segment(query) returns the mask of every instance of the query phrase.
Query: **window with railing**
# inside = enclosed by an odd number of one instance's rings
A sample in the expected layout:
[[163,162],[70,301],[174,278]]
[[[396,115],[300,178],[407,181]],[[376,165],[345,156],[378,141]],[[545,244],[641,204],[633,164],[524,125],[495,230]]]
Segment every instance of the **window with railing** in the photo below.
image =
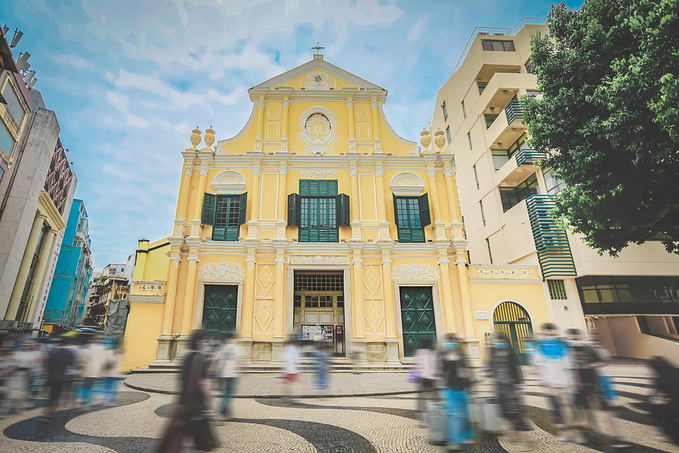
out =
[[485,51],[515,51],[514,41],[510,40],[496,40],[482,39],[482,49]]
[[512,158],[512,156],[519,150],[526,149],[530,148],[529,147],[526,140],[527,138],[526,134],[522,134],[508,149],[504,150],[500,150],[494,149],[492,150],[494,165],[496,171],[502,168],[503,165]]
[[553,171],[554,170],[550,169],[542,173],[544,176],[547,193],[551,195],[555,195],[562,191],[565,186],[565,183],[557,178],[553,175]]
[[484,91],[488,83],[489,82],[479,82],[481,81],[477,82],[479,94],[482,94]]
[[535,173],[534,173],[524,181],[515,187],[499,187],[504,213],[517,204],[534,194],[538,194],[539,192],[537,178]]
[[461,105],[463,116],[466,120],[467,115],[464,99],[461,103]]
[[452,142],[451,137],[450,126],[447,126],[446,129],[446,135],[448,143],[449,144]]
[[446,103],[444,100],[441,106],[444,118],[444,120],[446,120],[447,122],[448,116],[448,115]]

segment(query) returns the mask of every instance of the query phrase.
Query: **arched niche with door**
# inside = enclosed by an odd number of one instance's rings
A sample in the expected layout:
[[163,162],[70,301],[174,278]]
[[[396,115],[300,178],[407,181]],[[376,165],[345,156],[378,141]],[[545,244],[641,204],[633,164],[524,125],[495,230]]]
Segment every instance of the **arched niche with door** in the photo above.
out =
[[524,307],[517,303],[512,301],[504,301],[497,306],[493,313],[493,323],[495,332],[501,332],[505,334],[509,340],[512,347],[518,355],[522,364],[526,364],[528,360],[526,346],[526,341],[533,337],[532,321],[528,312]]

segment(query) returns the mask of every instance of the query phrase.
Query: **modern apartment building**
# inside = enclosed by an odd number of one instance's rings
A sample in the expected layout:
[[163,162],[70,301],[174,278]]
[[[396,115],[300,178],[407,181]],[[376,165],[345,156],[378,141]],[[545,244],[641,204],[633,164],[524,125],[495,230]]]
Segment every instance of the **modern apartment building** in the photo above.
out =
[[447,142],[445,148],[455,154],[457,185],[472,265],[539,265],[551,318],[563,328],[576,327],[598,332],[604,343],[614,355],[633,357],[664,355],[679,360],[679,256],[667,253],[659,242],[628,246],[618,257],[600,256],[577,236],[562,230],[551,217],[549,211],[562,185],[547,169],[536,165],[544,156],[531,149],[519,99],[523,96],[540,96],[536,76],[531,73],[530,37],[537,33],[547,34],[549,30],[541,19],[525,18],[514,28],[476,28],[473,33],[452,75],[439,91],[430,130],[444,130]]

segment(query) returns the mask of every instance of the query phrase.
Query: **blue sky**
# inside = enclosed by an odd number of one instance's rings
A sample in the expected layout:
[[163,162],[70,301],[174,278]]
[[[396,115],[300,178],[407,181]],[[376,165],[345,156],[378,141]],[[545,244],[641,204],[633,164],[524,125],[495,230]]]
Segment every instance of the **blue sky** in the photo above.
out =
[[[370,0],[127,0],[123,1],[7,0],[0,2],[0,23],[25,32],[16,51],[28,51],[45,102],[59,117],[62,140],[79,180],[76,196],[83,199],[90,218],[90,232],[97,269],[109,263],[123,262],[135,249],[137,238],[156,240],[171,233],[181,168],[181,153],[188,145],[191,128],[213,126],[218,140],[235,135],[247,121],[252,107],[246,89],[309,60],[316,41],[325,46],[325,59],[390,91],[384,110],[396,133],[415,141],[432,115],[437,90],[451,74],[474,26],[513,27],[523,16],[546,17],[552,1]],[[577,8],[583,1],[566,2]]]

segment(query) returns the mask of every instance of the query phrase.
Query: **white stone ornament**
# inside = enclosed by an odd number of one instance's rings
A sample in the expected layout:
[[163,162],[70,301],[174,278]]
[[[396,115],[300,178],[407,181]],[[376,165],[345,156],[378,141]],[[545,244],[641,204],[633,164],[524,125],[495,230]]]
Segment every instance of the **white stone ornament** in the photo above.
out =
[[241,280],[245,277],[245,269],[240,265],[236,263],[229,263],[225,261],[221,261],[217,263],[209,263],[204,265],[199,268],[199,273],[203,279],[218,279]]
[[424,182],[421,177],[411,172],[401,172],[394,176],[391,181],[390,186],[394,194],[398,196],[412,196],[421,194],[424,189]]
[[440,272],[435,266],[428,264],[410,264],[408,265],[397,265],[393,267],[392,275],[394,279],[404,281],[427,281],[438,280]]
[[336,140],[338,135],[335,131],[337,127],[337,122],[334,114],[329,110],[322,106],[314,106],[303,113],[300,118],[299,125],[301,131],[298,136],[307,147],[305,154],[317,155],[332,154],[330,148]]
[[322,71],[313,71],[306,76],[304,80],[304,87],[314,90],[328,90],[333,79],[333,78],[326,73]]
[[331,255],[293,255],[288,257],[288,264],[301,264],[330,265],[344,265],[349,264],[349,257],[345,256]]
[[336,170],[304,170],[300,173],[303,178],[322,179],[328,177],[336,177]]
[[245,178],[238,172],[230,170],[225,171],[221,172],[212,180],[212,186],[217,193],[227,193],[231,194],[242,193],[245,187]]

